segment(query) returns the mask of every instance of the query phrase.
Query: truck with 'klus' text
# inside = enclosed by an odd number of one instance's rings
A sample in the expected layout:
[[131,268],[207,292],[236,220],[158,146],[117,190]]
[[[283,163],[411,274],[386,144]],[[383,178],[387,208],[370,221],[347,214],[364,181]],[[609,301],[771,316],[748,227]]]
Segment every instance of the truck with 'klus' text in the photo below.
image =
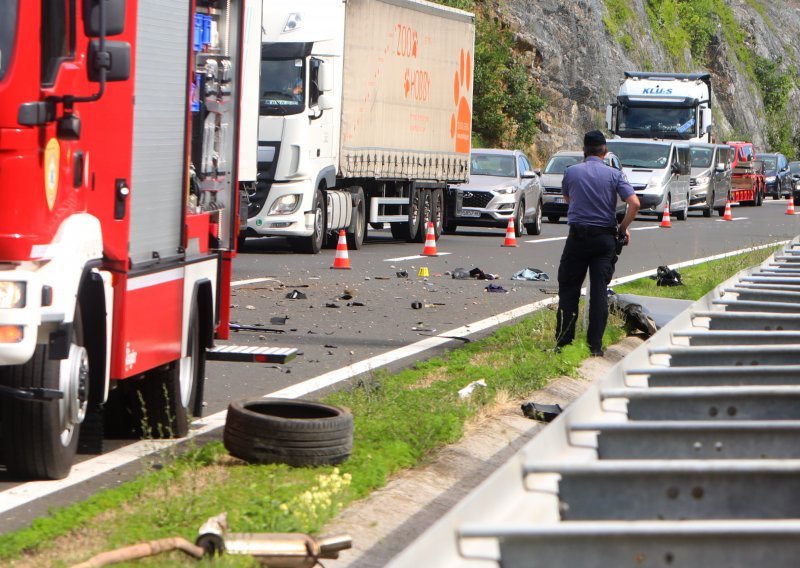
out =
[[686,74],[653,72],[625,72],[625,78],[619,90],[616,102],[607,107],[606,116],[607,128],[618,138],[673,139],[700,142],[712,142],[713,118],[711,108],[711,82],[709,73]]
[[471,124],[474,17],[469,13],[420,0],[280,0],[268,3],[262,30],[257,183],[248,187],[246,213],[240,237],[285,236],[297,252],[316,253],[342,229],[346,230],[350,248],[361,248],[368,227],[390,224],[393,237],[410,241],[424,242],[427,223],[433,221],[437,235],[441,232],[445,209],[443,188],[468,180]]

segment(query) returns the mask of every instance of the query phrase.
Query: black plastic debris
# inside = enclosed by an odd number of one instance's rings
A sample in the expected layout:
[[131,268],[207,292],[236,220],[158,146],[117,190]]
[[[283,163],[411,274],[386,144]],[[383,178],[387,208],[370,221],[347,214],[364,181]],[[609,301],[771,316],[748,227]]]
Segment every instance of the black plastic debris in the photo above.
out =
[[475,278],[480,280],[482,279],[486,279],[486,275],[480,268],[476,267],[472,269],[469,272],[470,277]]
[[327,308],[339,308],[342,307],[338,304],[331,302],[329,302],[325,304],[326,309]]
[[347,303],[347,306],[350,307],[364,307],[366,304],[362,302],[356,301],[352,302]]
[[421,309],[423,306],[422,302],[417,301],[413,301],[411,304],[412,309]]
[[498,284],[490,284],[484,289],[488,292],[495,293],[507,293],[507,290],[500,285]]
[[550,279],[549,275],[540,269],[530,267],[518,271],[513,274],[511,278],[513,280],[538,281],[549,281]]
[[656,280],[657,286],[674,286],[683,285],[680,274],[676,269],[671,269],[667,266],[659,266],[657,269],[656,275],[650,277]]
[[522,412],[525,417],[535,420],[548,423],[551,422],[564,411],[559,404],[541,404],[533,402],[526,402],[521,405]]
[[396,272],[396,276],[399,278],[408,278],[408,272],[405,270],[401,270]]
[[303,293],[295,289],[294,289],[286,295],[287,300],[288,299],[307,299],[307,295]]
[[290,318],[287,316],[275,316],[270,318],[270,323],[273,325],[285,325],[287,321]]
[[353,295],[349,293],[344,293],[338,298],[341,300],[351,300],[353,297]]

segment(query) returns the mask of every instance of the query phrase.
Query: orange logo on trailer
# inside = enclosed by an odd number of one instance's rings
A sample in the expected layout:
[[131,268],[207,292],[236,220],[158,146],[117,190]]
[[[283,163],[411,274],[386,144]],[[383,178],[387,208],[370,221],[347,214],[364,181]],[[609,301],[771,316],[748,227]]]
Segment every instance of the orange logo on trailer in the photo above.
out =
[[455,110],[451,118],[451,137],[455,140],[455,152],[468,154],[470,150],[471,136],[471,110],[467,95],[471,87],[472,80],[471,71],[472,64],[470,51],[461,49],[460,69],[455,73],[454,84],[454,100]]
[[44,182],[45,194],[48,207],[52,212],[57,192],[59,177],[60,146],[56,138],[51,138],[46,146],[44,156]]

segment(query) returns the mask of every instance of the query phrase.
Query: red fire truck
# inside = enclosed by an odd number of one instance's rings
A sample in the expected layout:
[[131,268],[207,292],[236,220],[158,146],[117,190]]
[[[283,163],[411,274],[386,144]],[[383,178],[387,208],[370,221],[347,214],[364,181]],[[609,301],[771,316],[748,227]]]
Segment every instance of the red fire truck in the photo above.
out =
[[201,415],[206,358],[285,362],[296,350],[271,348],[257,352],[214,347],[214,338],[227,339],[231,269],[237,234],[240,185],[256,180],[257,104],[248,104],[248,81],[258,82],[262,0],[0,0],[0,222],[0,432],[3,461],[13,476],[54,480],[68,475],[80,442],[85,451],[98,452],[107,420],[154,437],[186,436],[190,417]]
[[766,181],[762,162],[755,159],[755,148],[751,142],[737,141],[724,142],[733,148],[732,162],[731,166],[733,171],[732,178],[731,200],[743,205],[762,206],[766,190]]

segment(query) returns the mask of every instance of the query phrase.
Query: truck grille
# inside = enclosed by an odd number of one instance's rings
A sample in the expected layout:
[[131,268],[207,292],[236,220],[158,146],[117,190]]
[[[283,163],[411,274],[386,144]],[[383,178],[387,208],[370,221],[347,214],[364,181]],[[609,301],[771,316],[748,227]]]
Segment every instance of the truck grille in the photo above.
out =
[[463,194],[463,206],[468,207],[485,208],[494,196],[490,192],[480,191],[465,191]]

